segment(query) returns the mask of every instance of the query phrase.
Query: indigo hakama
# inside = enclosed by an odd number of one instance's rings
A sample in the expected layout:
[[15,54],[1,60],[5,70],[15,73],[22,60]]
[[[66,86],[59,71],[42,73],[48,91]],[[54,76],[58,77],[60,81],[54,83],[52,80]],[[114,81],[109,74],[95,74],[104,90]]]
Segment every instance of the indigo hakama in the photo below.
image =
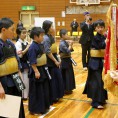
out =
[[[2,65],[3,63],[4,65],[7,59],[12,59],[14,57],[16,59],[17,59],[19,68],[20,68],[20,64],[19,59],[16,53],[16,49],[14,44],[9,40],[7,40],[4,42],[1,38],[0,41],[0,65]],[[15,83],[13,79],[13,76],[11,76],[15,73],[11,73],[3,76],[0,76],[0,81],[2,85],[5,92],[5,94],[13,95],[15,96],[19,96],[21,97],[21,93],[22,95],[21,91],[18,90]],[[19,116],[18,118],[25,118],[24,108],[22,99],[21,99],[21,103],[20,107]],[[10,65],[13,65],[12,68],[9,69],[12,71],[16,65],[15,64],[14,60],[10,62]],[[8,62],[6,66],[4,69],[9,68]],[[0,72],[1,75],[3,73],[1,72]],[[0,70],[1,70],[1,66],[0,66]],[[7,74],[7,70],[3,70],[6,71]]]
[[69,45],[67,42],[68,41],[62,40],[61,41],[59,47],[59,51],[61,59],[61,71],[64,83],[64,87],[65,93],[67,91],[71,91],[76,88],[75,85],[75,78],[72,64],[71,57],[71,50],[68,49]]
[[[62,76],[60,68],[56,66],[56,65],[48,56],[47,54],[47,65],[49,69],[50,75],[51,73],[51,77],[52,79],[50,81],[51,97],[51,101],[52,103],[56,101],[58,101],[58,99],[63,97],[64,93],[64,88]],[[44,46],[46,54],[52,53],[52,54],[57,61],[58,61],[57,52],[57,47],[55,43],[55,41],[52,35],[50,35],[46,34],[44,37]]]
[[[30,68],[29,75],[29,110],[31,113],[38,114],[47,112],[48,108],[49,110],[50,105],[50,101],[49,84],[49,80],[48,75],[45,69],[46,69],[46,64],[42,65],[40,64],[44,63],[43,62],[39,63],[40,65],[37,65],[37,68],[40,74],[40,78],[38,79],[35,78],[35,73],[31,66]],[[43,44],[39,44],[33,41],[33,42],[30,47],[28,51],[28,59],[31,65],[34,64],[38,64],[37,59],[37,58],[41,58],[41,57],[44,53],[44,51]]]
[[100,54],[102,55],[93,56],[96,55],[98,51],[100,51],[104,50],[106,45],[105,42],[105,37],[102,35],[98,33],[97,34],[94,38],[92,42],[91,51],[94,50],[92,51],[96,51],[93,55],[91,52],[91,57],[89,62],[88,71],[88,75],[84,91],[83,90],[83,94],[87,94],[87,97],[92,99],[92,104],[90,104],[94,107],[98,107],[96,106],[102,105],[104,104],[106,99],[107,99],[107,92],[104,88],[104,84],[102,78],[103,63],[103,59],[104,55]]

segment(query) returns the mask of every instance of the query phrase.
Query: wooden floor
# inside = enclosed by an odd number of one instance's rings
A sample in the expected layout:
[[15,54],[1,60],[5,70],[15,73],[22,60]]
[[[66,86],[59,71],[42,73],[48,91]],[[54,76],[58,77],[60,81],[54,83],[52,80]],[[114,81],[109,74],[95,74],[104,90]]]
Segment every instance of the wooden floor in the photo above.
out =
[[[72,53],[72,57],[74,58],[78,65],[75,67],[74,68],[75,75],[76,79],[76,88],[73,92],[73,94],[69,95],[65,95],[58,103],[53,105],[54,108],[55,106],[55,109],[48,113],[45,117],[46,118],[118,118],[118,98],[113,96],[112,94],[108,92],[108,98],[107,103],[104,109],[102,110],[95,109],[90,106],[91,100],[86,97],[87,96],[82,94],[86,80],[87,76],[87,71],[83,71],[82,69],[81,58],[81,47],[79,43],[75,42],[74,43],[74,50],[76,50]],[[40,114],[39,116],[34,116],[29,114],[28,109],[27,100],[25,103],[24,101],[25,112],[26,118],[40,118]]]

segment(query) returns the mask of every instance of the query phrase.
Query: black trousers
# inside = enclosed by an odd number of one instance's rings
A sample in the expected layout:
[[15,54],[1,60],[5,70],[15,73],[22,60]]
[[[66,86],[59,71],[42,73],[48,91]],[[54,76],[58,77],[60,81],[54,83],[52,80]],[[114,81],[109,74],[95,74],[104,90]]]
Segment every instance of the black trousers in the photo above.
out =
[[[6,91],[7,90],[6,92],[5,90],[5,93],[10,95],[21,96],[22,94],[18,91],[16,87],[15,86],[13,87],[7,87]],[[25,118],[24,108],[22,99],[21,98],[21,103],[20,107],[19,118]],[[0,115],[0,118],[4,118],[6,117],[1,117]],[[12,106],[11,105],[11,107],[12,107]],[[6,110],[6,112],[7,112],[7,111]]]
[[71,37],[73,32],[77,32],[77,29],[73,29],[75,30],[71,30]]
[[85,44],[83,44],[81,45],[82,49],[82,63],[83,67],[88,67],[88,63],[90,58],[90,50],[91,42],[89,41]]

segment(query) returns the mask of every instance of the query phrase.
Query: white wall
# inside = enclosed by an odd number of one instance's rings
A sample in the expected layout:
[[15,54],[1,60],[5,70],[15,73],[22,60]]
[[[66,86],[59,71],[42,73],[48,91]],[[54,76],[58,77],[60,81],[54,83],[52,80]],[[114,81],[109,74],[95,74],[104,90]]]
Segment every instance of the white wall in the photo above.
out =
[[34,26],[38,27],[42,27],[42,25],[45,20],[49,20],[53,22],[53,26],[55,30],[55,17],[35,17],[35,22]]

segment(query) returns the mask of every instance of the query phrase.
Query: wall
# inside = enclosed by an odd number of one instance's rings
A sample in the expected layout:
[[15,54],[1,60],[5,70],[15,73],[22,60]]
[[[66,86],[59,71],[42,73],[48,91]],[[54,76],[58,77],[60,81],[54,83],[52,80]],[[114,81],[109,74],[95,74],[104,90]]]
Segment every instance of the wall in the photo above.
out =
[[[56,29],[57,31],[61,29],[61,28],[65,28],[69,30],[71,30],[70,25],[71,21],[72,23],[73,18],[76,18],[78,22],[79,23],[83,21],[84,19],[84,18],[83,14],[67,14],[66,17],[61,17],[61,12],[64,11],[66,6],[70,6],[74,5],[75,7],[75,4],[71,4],[70,5],[69,0],[5,0],[7,1],[2,1],[0,5],[0,17],[9,17],[13,19],[16,25],[16,22],[17,24],[19,18],[19,14],[21,10],[21,6],[29,5],[33,5],[36,6],[36,12],[37,10],[39,12],[39,16],[42,17],[55,17],[56,21]],[[91,17],[92,15],[94,21],[100,18],[106,21],[106,14],[91,14]],[[57,23],[59,20],[61,24],[63,20],[64,22],[65,20],[65,26],[57,26]],[[118,4],[118,0],[114,0],[117,4]],[[103,5],[105,4],[109,4],[107,3],[103,3]],[[80,28],[79,29],[80,31]]]
[[39,5],[39,1],[41,0],[3,0],[5,1],[1,1],[0,6],[0,18],[3,17],[9,17],[14,20],[15,24],[19,22],[18,21],[20,16],[19,14],[21,10],[21,6],[23,6],[28,5],[26,6],[31,5],[33,5],[37,7],[37,11],[39,11],[40,6]]
[[61,24],[63,20],[64,22],[65,20],[66,19],[61,17],[61,12],[64,11],[65,11],[65,0],[40,0],[40,16],[43,17],[55,17],[56,23],[56,29],[57,31],[62,28],[66,28],[64,27],[61,25],[62,26],[57,26],[57,22],[60,21]]

